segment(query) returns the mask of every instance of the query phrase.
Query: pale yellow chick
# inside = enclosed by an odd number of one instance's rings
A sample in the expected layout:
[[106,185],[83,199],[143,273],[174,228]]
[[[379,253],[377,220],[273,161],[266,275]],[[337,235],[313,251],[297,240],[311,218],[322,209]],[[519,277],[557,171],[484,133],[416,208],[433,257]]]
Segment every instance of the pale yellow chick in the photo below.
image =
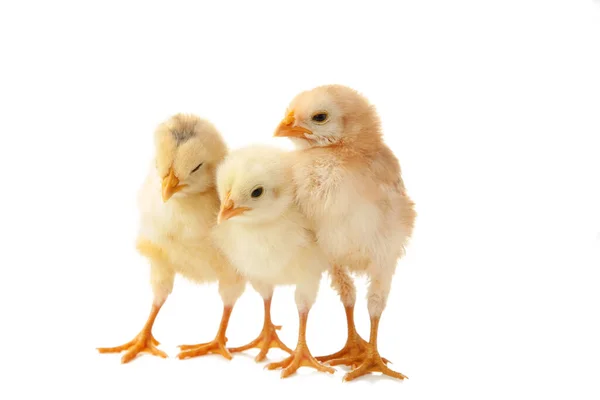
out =
[[286,378],[302,366],[314,367],[319,371],[333,373],[333,368],[322,365],[311,354],[306,343],[306,324],[309,311],[316,299],[322,274],[328,267],[327,258],[315,241],[313,232],[309,230],[307,221],[294,204],[294,189],[291,178],[290,157],[284,150],[263,146],[251,146],[231,153],[219,168],[217,173],[218,189],[222,203],[218,224],[213,233],[215,240],[233,264],[253,285],[263,296],[270,296],[275,285],[296,285],[295,297],[300,319],[298,343],[291,356],[281,362],[269,364],[268,369],[283,368],[281,376]]
[[216,190],[215,177],[217,165],[227,156],[227,148],[219,133],[211,123],[192,115],[177,114],[159,125],[154,134],[156,151],[155,160],[139,193],[140,227],[137,243],[137,250],[150,261],[150,277],[154,297],[150,315],[146,324],[138,335],[131,341],[124,345],[112,348],[99,348],[100,353],[126,352],[121,359],[123,363],[129,362],[143,351],[166,358],[165,353],[157,349],[158,342],[153,338],[151,331],[157,314],[173,288],[175,274],[180,274],[197,283],[218,281],[220,294],[224,305],[222,320],[216,338],[211,342],[198,345],[184,345],[178,358],[186,358],[215,352],[231,360],[231,356],[225,346],[225,334],[230,314],[235,303],[244,290],[246,281],[231,265],[224,256],[213,244],[210,233],[216,222],[220,204]]
[[[275,136],[290,137],[298,149],[293,170],[293,179],[297,189],[297,200],[302,211],[314,226],[318,242],[334,266],[332,273],[332,285],[339,292],[346,309],[348,325],[348,338],[345,347],[335,354],[317,358],[333,365],[344,364],[358,367],[344,376],[347,381],[371,372],[379,372],[402,380],[405,376],[388,368],[386,360],[380,357],[377,347],[377,337],[379,321],[386,304],[397,262],[404,253],[405,246],[411,236],[416,215],[413,202],[406,193],[398,160],[383,141],[379,118],[373,106],[355,90],[341,85],[327,85],[303,92],[296,96],[289,105],[285,117],[276,130]],[[370,281],[368,289],[368,309],[371,321],[370,342],[364,341],[356,331],[353,318],[356,291],[348,271],[366,274]]]

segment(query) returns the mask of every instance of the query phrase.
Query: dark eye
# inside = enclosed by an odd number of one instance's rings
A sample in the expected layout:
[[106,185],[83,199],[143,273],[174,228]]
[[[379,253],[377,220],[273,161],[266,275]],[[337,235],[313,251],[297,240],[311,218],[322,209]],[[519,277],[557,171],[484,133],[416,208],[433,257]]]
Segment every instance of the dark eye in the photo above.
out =
[[201,163],[190,172],[192,173],[196,172],[203,164],[204,163]]
[[251,196],[252,198],[256,198],[260,197],[263,193],[263,191],[264,191],[262,187],[257,187],[251,192]]
[[312,120],[315,122],[321,123],[326,121],[328,118],[328,114],[325,112],[318,112],[312,116]]

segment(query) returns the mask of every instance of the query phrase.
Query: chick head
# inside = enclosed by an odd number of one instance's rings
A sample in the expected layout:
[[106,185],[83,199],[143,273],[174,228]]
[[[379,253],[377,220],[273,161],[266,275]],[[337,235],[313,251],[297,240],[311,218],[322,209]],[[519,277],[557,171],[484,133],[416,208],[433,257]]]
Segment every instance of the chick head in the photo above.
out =
[[217,173],[217,186],[221,204],[218,223],[222,223],[227,220],[243,223],[263,223],[275,220],[285,212],[292,204],[294,195],[289,157],[284,150],[268,146],[255,145],[233,151],[219,167]]
[[162,197],[164,202],[168,201],[172,196],[182,196],[204,192],[215,185],[214,179],[216,167],[227,154],[227,147],[220,134],[210,122],[193,115],[177,114],[160,124],[155,131],[156,163],[157,172],[162,180]]
[[298,94],[291,102],[288,107],[284,118],[276,129],[274,136],[279,137],[289,137],[296,146],[303,147],[326,146],[366,139],[370,136],[377,139],[380,135],[380,121],[374,108],[365,97],[352,88],[340,85],[324,85]]

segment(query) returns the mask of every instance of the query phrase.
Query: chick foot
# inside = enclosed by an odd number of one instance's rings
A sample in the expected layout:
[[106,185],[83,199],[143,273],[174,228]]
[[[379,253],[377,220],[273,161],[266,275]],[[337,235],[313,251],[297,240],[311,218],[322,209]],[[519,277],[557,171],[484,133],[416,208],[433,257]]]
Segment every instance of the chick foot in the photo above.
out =
[[327,372],[332,374],[336,371],[331,367],[325,366],[315,359],[311,354],[308,348],[305,344],[299,344],[295,350],[291,354],[291,356],[281,361],[268,364],[266,368],[270,370],[279,369],[283,369],[281,375],[282,378],[286,378],[296,372],[302,366],[314,368],[321,372]]
[[372,350],[371,346],[369,350],[358,367],[345,375],[343,379],[345,381],[350,381],[364,375],[374,372],[380,372],[384,375],[403,380],[408,378],[401,373],[391,370],[386,364],[383,358],[379,354],[377,350]]
[[127,363],[137,357],[138,354],[144,352],[164,358],[167,357],[166,353],[158,349],[159,342],[149,333],[142,331],[131,341],[121,346],[106,348],[96,348],[101,353],[119,353],[125,350],[127,351],[121,359],[121,363]]
[[[339,351],[330,355],[316,357],[317,360],[321,362],[325,362],[332,366],[343,365],[352,366],[352,368],[356,368],[364,361],[367,356],[368,344],[358,333],[355,327],[353,315],[354,307],[346,307],[346,312],[348,328],[348,336],[345,346]],[[380,358],[387,365],[390,361],[384,358]]]
[[259,362],[264,360],[270,349],[274,348],[278,348],[290,354],[292,353],[292,350],[290,349],[281,341],[276,332],[278,330],[282,327],[271,324],[270,325],[263,327],[263,329],[257,338],[249,343],[243,346],[227,349],[232,353],[240,352],[254,348],[260,349],[259,354],[255,357],[255,361]]
[[217,337],[217,338],[210,342],[201,344],[191,345],[182,345],[178,346],[182,351],[176,356],[180,359],[183,359],[196,357],[211,354],[218,354],[231,361],[232,356],[226,347],[227,338],[223,337],[221,338]]
[[[340,351],[329,355],[316,357],[317,361],[324,362],[332,366],[343,365],[350,366],[353,368],[357,368],[367,357],[369,344],[356,333],[355,335],[349,336],[345,345]],[[391,362],[385,358],[381,357],[382,362],[386,365]]]
[[160,309],[161,306],[153,305],[150,315],[146,324],[140,333],[131,341],[121,346],[105,348],[96,348],[101,353],[119,353],[123,351],[127,351],[121,358],[121,363],[127,363],[136,358],[138,354],[143,352],[164,358],[167,357],[166,353],[158,349],[159,342],[152,335],[151,330],[155,319]]
[[297,347],[291,354],[291,356],[280,362],[270,363],[265,367],[270,370],[282,368],[281,378],[285,378],[296,372],[302,366],[314,368],[321,372],[327,372],[332,374],[336,371],[333,368],[323,365],[312,356],[306,344],[306,323],[308,312],[302,312],[300,315],[300,328]]
[[338,365],[350,365],[355,368],[363,361],[366,356],[366,344],[368,343],[357,334],[349,336],[345,345],[340,351],[329,355],[316,357],[317,360],[321,362],[327,362],[328,364],[333,366]]
[[206,343],[194,345],[182,345],[178,346],[182,351],[176,356],[180,359],[183,359],[207,355],[210,354],[218,354],[231,361],[232,356],[226,347],[227,338],[224,336],[227,328],[230,315],[232,310],[232,306],[224,306],[221,322],[216,336],[213,341]]
[[380,355],[377,348],[377,339],[378,333],[379,317],[371,317],[371,326],[370,341],[366,345],[366,352],[364,357],[359,366],[344,376],[343,381],[350,381],[364,375],[374,372],[379,372],[387,376],[402,380],[408,378],[401,373],[391,370],[386,364],[384,360]]
[[264,324],[261,332],[257,338],[251,342],[243,346],[227,349],[232,353],[241,352],[249,349],[256,348],[260,349],[259,354],[255,357],[255,361],[258,362],[263,361],[271,348],[278,348],[290,354],[292,353],[292,350],[287,347],[279,338],[276,331],[281,329],[281,326],[277,326],[272,323],[270,317],[270,307],[271,299],[265,299],[264,303],[265,307],[265,311]]

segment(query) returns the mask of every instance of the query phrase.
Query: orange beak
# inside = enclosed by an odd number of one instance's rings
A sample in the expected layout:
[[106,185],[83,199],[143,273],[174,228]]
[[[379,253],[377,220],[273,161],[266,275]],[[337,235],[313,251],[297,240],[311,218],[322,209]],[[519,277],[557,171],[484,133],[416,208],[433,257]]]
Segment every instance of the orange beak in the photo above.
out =
[[179,185],[179,179],[176,177],[172,168],[170,168],[168,174],[162,181],[162,197],[164,202],[167,202],[173,195],[181,190],[188,185]]
[[312,135],[312,131],[302,127],[298,126],[293,126],[296,121],[293,109],[288,114],[281,122],[277,128],[274,135],[276,137],[294,137],[306,139],[306,134]]
[[227,193],[220,210],[217,223],[220,224],[220,223],[243,213],[247,211],[251,210],[251,208],[245,207],[235,207],[234,202],[230,198],[230,193]]

